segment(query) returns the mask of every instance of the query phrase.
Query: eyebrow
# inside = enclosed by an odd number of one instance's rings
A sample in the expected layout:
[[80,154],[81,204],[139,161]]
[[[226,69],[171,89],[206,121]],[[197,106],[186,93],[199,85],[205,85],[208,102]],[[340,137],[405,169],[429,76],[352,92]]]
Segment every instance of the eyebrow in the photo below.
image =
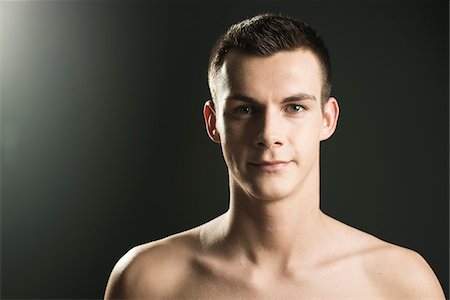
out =
[[[295,102],[305,100],[312,100],[316,101],[316,96],[301,92],[285,98],[281,101],[284,103]],[[254,103],[259,102],[254,98],[250,97],[243,94],[237,93],[233,93],[231,94],[225,98],[225,101],[234,100],[247,102]]]

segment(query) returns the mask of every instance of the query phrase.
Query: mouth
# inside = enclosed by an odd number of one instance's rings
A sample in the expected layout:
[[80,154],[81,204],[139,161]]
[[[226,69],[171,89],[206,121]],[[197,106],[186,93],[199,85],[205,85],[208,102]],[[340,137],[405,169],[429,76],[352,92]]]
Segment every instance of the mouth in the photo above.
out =
[[262,171],[267,171],[271,172],[278,171],[282,170],[287,167],[290,162],[291,161],[263,161],[259,162],[249,162],[250,165],[255,168]]

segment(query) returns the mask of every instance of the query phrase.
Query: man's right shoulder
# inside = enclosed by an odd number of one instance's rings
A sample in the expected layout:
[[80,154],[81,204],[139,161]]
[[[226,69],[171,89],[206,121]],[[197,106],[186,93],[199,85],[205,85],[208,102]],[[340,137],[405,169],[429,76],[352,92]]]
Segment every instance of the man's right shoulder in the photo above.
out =
[[192,270],[191,263],[194,258],[196,251],[197,244],[195,231],[190,231],[153,242],[134,247],[125,254],[116,264],[110,276],[105,293],[105,299],[144,298],[162,298],[169,297],[176,291],[175,287],[181,286],[189,277]]

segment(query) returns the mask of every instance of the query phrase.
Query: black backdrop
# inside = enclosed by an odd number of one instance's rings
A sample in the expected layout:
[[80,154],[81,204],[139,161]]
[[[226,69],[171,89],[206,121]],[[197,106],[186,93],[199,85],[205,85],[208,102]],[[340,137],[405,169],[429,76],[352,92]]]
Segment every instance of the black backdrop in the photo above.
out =
[[166,236],[202,223],[226,211],[228,194],[226,171],[219,148],[206,137],[201,112],[203,103],[209,96],[206,73],[210,48],[217,37],[232,23],[261,12],[283,13],[303,19],[321,33],[330,48],[333,66],[333,94],[340,100],[341,116],[336,136],[322,145],[322,209],[334,217],[386,240],[418,251],[427,259],[437,274],[448,295],[448,110],[448,1],[288,2],[284,1],[214,2],[191,1],[145,2],[67,1],[31,2],[1,2],[1,5],[1,258],[1,298],[101,298],[113,264],[132,246]]

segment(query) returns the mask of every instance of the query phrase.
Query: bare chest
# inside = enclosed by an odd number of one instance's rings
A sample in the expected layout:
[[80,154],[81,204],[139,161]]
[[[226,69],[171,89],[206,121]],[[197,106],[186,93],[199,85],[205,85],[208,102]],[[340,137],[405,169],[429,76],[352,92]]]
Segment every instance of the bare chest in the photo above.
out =
[[332,266],[322,268],[305,270],[283,276],[271,274],[257,274],[241,270],[236,273],[225,268],[220,272],[200,272],[189,278],[178,291],[177,297],[183,298],[208,299],[321,299],[375,298],[385,298],[381,287],[361,269],[357,267],[341,268]]

